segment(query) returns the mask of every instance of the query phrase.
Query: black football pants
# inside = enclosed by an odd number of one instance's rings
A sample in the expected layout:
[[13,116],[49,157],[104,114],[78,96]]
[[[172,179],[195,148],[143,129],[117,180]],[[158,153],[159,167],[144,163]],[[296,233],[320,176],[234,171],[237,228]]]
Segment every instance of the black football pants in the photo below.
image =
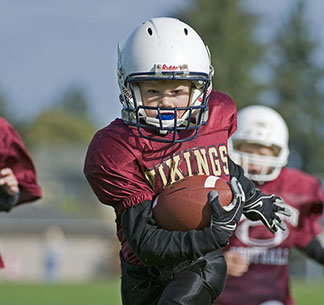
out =
[[210,305],[222,292],[225,284],[226,276],[226,265],[225,260],[221,251],[217,250],[195,261],[181,263],[171,268],[165,268],[137,266],[126,263],[121,255],[121,260],[122,282],[121,289],[123,305],[197,305]]

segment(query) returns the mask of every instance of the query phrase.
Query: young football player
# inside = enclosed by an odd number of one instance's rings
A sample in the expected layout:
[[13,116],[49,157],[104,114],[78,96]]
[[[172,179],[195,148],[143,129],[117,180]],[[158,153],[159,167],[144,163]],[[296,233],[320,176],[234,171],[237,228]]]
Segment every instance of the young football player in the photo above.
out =
[[[242,169],[227,157],[227,139],[236,130],[236,106],[229,96],[217,91],[212,91],[211,82],[213,71],[208,50],[197,33],[187,24],[172,18],[154,18],[140,25],[129,37],[118,53],[118,79],[121,93],[122,115],[106,127],[98,131],[89,145],[84,167],[84,172],[92,188],[101,202],[114,208],[116,215],[117,234],[121,244],[122,300],[124,305],[153,304],[211,304],[223,290],[226,274],[226,265],[221,250],[227,243],[243,211],[251,219],[261,219],[272,233],[279,227],[283,229],[284,224],[276,214],[288,212],[274,203],[279,199],[274,196],[266,196],[255,190],[252,182],[245,177]],[[169,231],[159,228],[152,216],[152,200],[167,186],[184,177],[203,174],[219,176],[231,183],[234,192],[233,209],[227,212],[219,205],[217,192],[211,192],[209,198],[213,212],[210,225],[202,230],[192,230],[187,232]]]
[[320,218],[322,213],[324,197],[322,188],[318,179],[299,170],[285,167],[287,163],[289,153],[288,146],[288,129],[284,120],[276,111],[264,106],[249,106],[238,112],[238,131],[231,137],[232,149],[229,153],[232,159],[244,168],[246,176],[253,180],[258,188],[264,193],[274,193],[284,199],[285,205],[289,206],[292,216],[284,219],[288,227],[286,231],[271,235],[264,227],[262,223],[252,222],[243,217],[236,230],[230,239],[229,245],[225,249],[225,256],[228,267],[228,277],[224,291],[216,303],[222,305],[266,305],[289,305],[294,303],[289,290],[289,280],[288,261],[290,252],[295,246],[319,263],[324,265],[324,249],[317,237],[321,230]]
[[[37,183],[37,178],[35,168],[33,162],[22,141],[19,135],[9,123],[8,121],[0,117],[0,212],[9,212],[14,207],[23,203],[32,201],[41,198],[41,189]],[[0,254],[0,268],[4,268],[4,264]]]

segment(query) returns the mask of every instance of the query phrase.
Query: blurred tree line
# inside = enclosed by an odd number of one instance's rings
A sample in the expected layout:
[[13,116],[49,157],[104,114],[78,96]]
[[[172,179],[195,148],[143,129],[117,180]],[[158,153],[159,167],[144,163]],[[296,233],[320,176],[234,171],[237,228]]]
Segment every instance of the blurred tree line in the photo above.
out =
[[[316,61],[315,52],[318,51],[320,40],[312,31],[310,21],[307,17],[307,0],[298,0],[293,2],[289,13],[278,28],[274,30],[273,38],[266,42],[259,38],[257,34],[262,17],[249,9],[247,0],[219,0],[215,1],[205,0],[192,0],[185,10],[178,12],[175,16],[192,26],[199,33],[210,50],[215,73],[213,80],[213,87],[230,95],[237,104],[238,110],[248,105],[257,104],[262,104],[273,107],[285,118],[290,131],[290,143],[291,153],[289,164],[316,175],[324,176],[324,163],[322,159],[324,152],[324,75],[323,66]],[[268,75],[265,79],[262,75]]]
[[23,139],[26,146],[32,150],[41,146],[60,147],[73,145],[86,147],[97,129],[96,125],[91,117],[91,112],[89,108],[90,102],[85,92],[82,88],[71,86],[52,102],[50,107],[41,111],[35,118],[24,121],[18,120],[8,107],[9,103],[4,93],[0,90],[0,115],[8,119],[18,131]]

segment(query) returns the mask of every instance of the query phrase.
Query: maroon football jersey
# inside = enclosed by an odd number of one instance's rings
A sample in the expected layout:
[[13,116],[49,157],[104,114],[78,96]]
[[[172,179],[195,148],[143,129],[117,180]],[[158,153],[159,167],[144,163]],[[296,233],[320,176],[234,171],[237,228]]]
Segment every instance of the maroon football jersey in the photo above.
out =
[[[14,129],[5,119],[0,117],[0,169],[7,168],[11,168],[19,183],[20,195],[19,200],[17,204],[33,201],[41,197],[41,189],[37,182],[37,178],[35,168],[33,162],[20,137]],[[4,266],[0,255],[0,269]]]
[[224,251],[229,250],[240,253],[249,261],[250,265],[247,273],[240,277],[236,277],[228,276],[225,288],[221,296],[217,299],[216,303],[220,305],[257,305],[268,300],[277,300],[286,305],[294,304],[289,289],[288,258],[290,250],[295,246],[303,249],[311,240],[321,232],[320,218],[322,214],[323,204],[324,198],[321,186],[317,179],[296,169],[284,168],[276,180],[266,183],[260,188],[263,193],[276,195],[282,197],[292,213],[291,217],[282,217],[286,223],[288,227],[286,231],[279,231],[273,235],[264,226],[260,221],[256,222],[252,222],[244,218],[240,223],[230,240],[229,244]]
[[41,198],[41,189],[37,182],[37,177],[35,168],[33,162],[22,141],[18,133],[14,129],[4,118],[0,118],[0,169],[7,167],[11,168],[15,175],[19,183],[20,195],[18,203],[19,204],[32,201]]
[[4,268],[4,264],[0,253],[0,269],[3,268]]
[[[144,138],[139,135],[137,129],[126,125],[121,119],[117,119],[108,126],[97,132],[89,146],[84,167],[84,172],[94,192],[102,203],[112,206],[116,213],[117,234],[122,246],[122,254],[127,262],[135,264],[141,263],[127,243],[122,229],[120,215],[123,210],[147,200],[152,200],[154,196],[160,193],[164,187],[187,176],[200,175],[214,175],[229,180],[229,175],[227,155],[227,141],[236,128],[236,107],[233,101],[225,94],[213,91],[210,96],[209,105],[209,117],[207,125],[201,127],[197,137],[190,141],[179,143],[165,143],[155,142]],[[188,131],[181,131],[180,136]]]

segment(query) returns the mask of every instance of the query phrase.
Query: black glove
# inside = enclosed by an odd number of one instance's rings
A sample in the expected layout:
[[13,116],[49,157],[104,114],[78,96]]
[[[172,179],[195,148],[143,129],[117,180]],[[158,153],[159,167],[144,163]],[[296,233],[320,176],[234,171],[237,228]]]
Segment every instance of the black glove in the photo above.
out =
[[277,214],[282,214],[288,216],[292,215],[287,208],[279,206],[275,203],[282,204],[284,203],[282,199],[274,195],[268,195],[262,194],[259,189],[255,189],[254,194],[248,199],[244,205],[243,210],[243,214],[250,220],[254,221],[261,220],[270,232],[275,233],[279,228],[282,230],[286,230],[287,226],[284,221],[281,220]]
[[237,179],[234,176],[231,180],[231,186],[233,194],[233,200],[228,206],[222,207],[218,199],[218,195],[217,191],[211,191],[208,195],[208,200],[210,204],[212,212],[211,222],[211,226],[213,230],[223,234],[226,238],[226,244],[228,239],[236,228],[237,224],[240,219],[242,214],[244,194],[241,186]]
[[11,195],[7,193],[6,187],[2,185],[1,187],[0,185],[0,212],[2,211],[9,212],[17,202],[19,197],[19,192],[15,195]]

